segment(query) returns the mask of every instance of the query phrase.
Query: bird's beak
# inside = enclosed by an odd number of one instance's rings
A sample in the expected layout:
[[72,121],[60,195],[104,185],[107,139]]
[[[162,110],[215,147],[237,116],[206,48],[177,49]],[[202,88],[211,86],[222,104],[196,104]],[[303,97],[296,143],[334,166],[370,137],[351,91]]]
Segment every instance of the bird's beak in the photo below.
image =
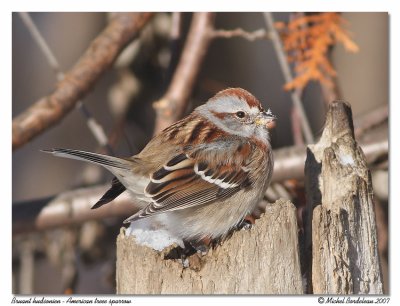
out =
[[270,129],[274,128],[276,125],[276,120],[277,120],[276,116],[272,114],[272,113],[268,108],[268,111],[264,111],[259,114],[256,118],[255,120],[255,124],[259,126],[260,125]]

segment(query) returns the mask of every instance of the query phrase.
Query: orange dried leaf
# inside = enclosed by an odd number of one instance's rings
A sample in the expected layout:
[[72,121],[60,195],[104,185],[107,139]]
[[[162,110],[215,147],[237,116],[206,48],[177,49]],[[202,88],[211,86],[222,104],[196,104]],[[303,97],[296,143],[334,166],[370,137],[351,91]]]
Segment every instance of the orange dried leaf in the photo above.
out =
[[282,30],[286,28],[286,24],[283,22],[276,22],[275,21],[274,26],[277,30]]
[[296,63],[295,70],[297,74],[296,78],[284,86],[285,90],[303,89],[312,79],[328,86],[333,86],[333,82],[330,78],[336,76],[336,72],[328,58],[328,52],[331,47],[339,43],[343,45],[347,51],[355,53],[359,51],[357,44],[351,39],[350,35],[344,27],[348,22],[338,13],[333,13],[329,12],[298,17],[287,24],[278,23],[274,25],[283,33],[282,38],[284,47],[288,55],[288,61]]

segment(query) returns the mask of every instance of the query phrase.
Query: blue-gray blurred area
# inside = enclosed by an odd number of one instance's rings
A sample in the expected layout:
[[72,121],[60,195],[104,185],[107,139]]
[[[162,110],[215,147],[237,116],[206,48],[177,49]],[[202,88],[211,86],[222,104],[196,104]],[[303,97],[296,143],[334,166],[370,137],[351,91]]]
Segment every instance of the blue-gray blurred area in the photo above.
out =
[[[273,148],[279,148],[293,145],[291,118],[292,103],[290,93],[283,90],[284,80],[272,43],[268,40],[247,41],[242,38],[215,39],[211,44],[194,88],[188,111],[207,100],[218,90],[228,87],[241,87],[251,92],[278,117],[278,124],[272,136]],[[59,123],[12,153],[12,196],[14,204],[55,195],[80,186],[106,183],[111,177],[102,170],[76,161],[55,158],[39,151],[43,149],[56,147],[98,151],[99,147],[89,130],[81,113],[76,108]],[[342,96],[351,103],[354,117],[388,104],[388,17],[387,13],[343,13],[354,40],[360,48],[360,52],[353,54],[346,52],[341,44],[335,47],[330,52],[333,64],[338,74],[337,82]],[[116,155],[125,156],[137,153],[146,143],[153,133],[154,115],[152,103],[164,94],[168,78],[165,71],[168,65],[170,45],[168,39],[171,14],[162,13],[151,22],[156,23],[153,30],[163,32],[153,36],[153,45],[147,47],[129,66],[135,74],[139,93],[134,97],[129,109],[124,130],[114,147]],[[56,76],[19,17],[18,13],[14,13],[12,20],[12,117],[17,116],[42,97],[52,92],[56,84]],[[104,13],[30,13],[32,18],[59,61],[62,69],[67,72],[77,61],[91,42],[107,24],[108,15]],[[109,135],[117,128],[113,102],[110,98],[111,87],[117,82],[120,71],[116,68],[108,70],[82,101]],[[78,258],[79,277],[74,293],[114,293],[113,282],[105,280],[104,273],[113,276],[110,266],[110,255],[103,255],[108,259],[88,265]],[[62,294],[61,268],[55,264],[49,264],[42,253],[36,261],[34,279],[34,293]],[[305,110],[315,137],[318,138],[323,127],[326,107],[320,85],[312,82],[305,90],[302,96]],[[225,29],[243,28],[248,32],[266,27],[262,13],[218,13],[216,19],[216,28]],[[18,293],[19,249],[14,249],[15,271],[14,287]],[[274,13],[275,21],[288,21],[290,13]],[[183,33],[187,32],[191,15],[184,14]],[[115,236],[107,236],[112,253],[114,247],[113,240]]]

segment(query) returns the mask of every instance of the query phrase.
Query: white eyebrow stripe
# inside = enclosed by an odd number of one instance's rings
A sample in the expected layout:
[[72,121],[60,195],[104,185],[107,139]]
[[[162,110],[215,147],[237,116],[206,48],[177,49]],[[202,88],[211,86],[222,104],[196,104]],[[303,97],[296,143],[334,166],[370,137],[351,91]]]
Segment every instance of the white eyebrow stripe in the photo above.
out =
[[260,113],[260,109],[257,107],[251,107],[249,113],[255,115]]

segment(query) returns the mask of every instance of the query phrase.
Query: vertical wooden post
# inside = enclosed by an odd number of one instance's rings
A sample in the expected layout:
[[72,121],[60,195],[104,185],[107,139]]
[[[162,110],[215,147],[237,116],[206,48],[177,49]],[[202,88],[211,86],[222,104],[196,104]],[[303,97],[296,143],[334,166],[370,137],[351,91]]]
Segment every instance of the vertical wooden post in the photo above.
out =
[[305,169],[306,174],[307,204],[309,215],[308,222],[310,226],[307,233],[310,238],[309,242],[312,246],[312,264],[311,283],[313,293],[328,294],[382,294],[382,281],[378,255],[378,249],[375,216],[373,204],[373,193],[370,175],[363,152],[355,140],[351,108],[349,104],[343,101],[334,101],[329,109],[323,134],[319,142],[308,147],[307,157]]

